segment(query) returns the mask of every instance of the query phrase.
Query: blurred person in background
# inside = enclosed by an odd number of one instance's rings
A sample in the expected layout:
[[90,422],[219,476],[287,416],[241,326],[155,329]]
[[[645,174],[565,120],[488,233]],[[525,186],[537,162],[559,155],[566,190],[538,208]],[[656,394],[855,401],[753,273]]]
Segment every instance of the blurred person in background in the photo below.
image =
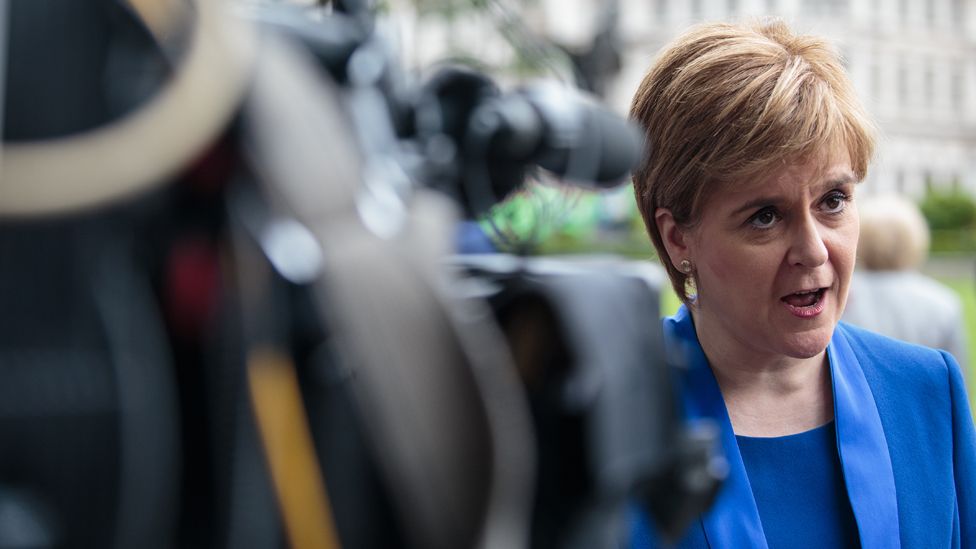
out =
[[[912,345],[841,323],[855,262],[859,228],[854,186],[865,177],[874,149],[874,127],[858,100],[837,52],[821,38],[794,34],[783,21],[770,20],[744,24],[707,24],[695,27],[667,46],[647,73],[632,102],[631,116],[644,128],[647,154],[633,176],[637,201],[650,237],[683,305],[663,323],[669,360],[675,363],[683,411],[690,419],[712,421],[720,428],[729,473],[712,506],[676,542],[680,548],[976,547],[976,435],[960,368],[950,354]],[[646,507],[635,502],[631,515],[630,546],[647,548],[659,544]]]
[[861,227],[857,255],[857,263],[843,320],[850,323],[894,338],[950,352],[965,369],[968,363],[962,303],[952,290],[918,271],[928,256],[930,237],[928,226],[917,205],[904,197],[892,194],[864,196],[858,200]]

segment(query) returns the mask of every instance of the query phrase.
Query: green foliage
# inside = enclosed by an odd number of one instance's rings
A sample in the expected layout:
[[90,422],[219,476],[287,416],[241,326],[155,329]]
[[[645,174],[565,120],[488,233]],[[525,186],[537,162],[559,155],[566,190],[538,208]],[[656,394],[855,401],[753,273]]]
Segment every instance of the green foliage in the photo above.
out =
[[949,252],[955,253],[960,252],[976,252],[976,230],[969,228],[955,229],[933,230],[931,233],[930,251],[934,253]]
[[661,316],[671,316],[676,314],[682,302],[681,301],[668,280],[665,280],[661,287],[660,299],[661,311]]
[[932,231],[971,229],[976,228],[976,203],[970,195],[958,190],[946,191],[930,190],[919,205]]
[[610,253],[641,259],[653,258],[655,254],[639,215],[631,192],[627,189],[604,192],[593,192],[565,187],[555,187],[532,182],[523,190],[492,209],[482,221],[482,225],[501,250],[515,253],[536,254],[577,254]]
[[931,230],[931,252],[976,252],[976,201],[968,194],[962,191],[955,190],[929,190],[919,206]]
[[592,206],[590,200],[586,200],[582,191],[548,186],[533,181],[493,208],[482,218],[482,225],[500,250],[512,253],[533,254],[539,253],[546,243],[559,233],[568,233],[571,239],[591,226]]

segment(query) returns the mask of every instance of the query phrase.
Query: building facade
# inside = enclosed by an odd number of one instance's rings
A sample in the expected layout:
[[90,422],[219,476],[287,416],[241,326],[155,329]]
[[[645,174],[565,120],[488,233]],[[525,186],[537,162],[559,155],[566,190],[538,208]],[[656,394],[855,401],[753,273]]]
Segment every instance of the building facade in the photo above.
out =
[[[824,35],[832,39],[841,52],[859,94],[881,129],[878,155],[870,173],[864,192],[895,191],[919,198],[929,188],[962,188],[976,196],[976,0],[620,0],[620,36],[623,54],[623,70],[606,98],[615,106],[624,111],[643,74],[663,45],[690,25],[705,20],[733,20],[768,15],[784,17],[796,30]],[[567,9],[567,0],[553,0],[562,8],[547,12],[566,14],[562,26],[568,29],[574,13],[585,12],[589,0],[576,0],[577,10]],[[585,25],[586,17],[575,25]]]

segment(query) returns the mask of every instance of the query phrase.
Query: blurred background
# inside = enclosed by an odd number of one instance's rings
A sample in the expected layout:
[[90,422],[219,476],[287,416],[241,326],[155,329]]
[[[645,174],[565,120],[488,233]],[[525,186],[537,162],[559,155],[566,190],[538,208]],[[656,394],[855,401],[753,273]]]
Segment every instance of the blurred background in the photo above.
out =
[[[859,196],[898,194],[919,205],[930,231],[930,252],[917,269],[952,289],[962,304],[966,348],[976,348],[976,114],[976,2],[966,0],[539,0],[521,3],[518,9],[523,24],[550,44],[550,58],[562,59],[571,66],[567,77],[598,96],[619,113],[626,114],[632,94],[660,48],[689,26],[702,21],[731,21],[772,16],[783,18],[797,30],[829,37],[838,48],[858,92],[880,129],[877,153],[866,181],[858,187]],[[654,257],[629,186],[614,190],[586,195],[535,189],[533,199],[517,198],[493,212],[497,224],[534,241],[537,253],[613,252],[635,258]],[[516,48],[514,60],[495,57],[506,49],[477,33],[497,26],[477,20],[486,16],[476,2],[417,2],[402,23],[415,31],[411,58],[419,67],[441,55],[456,55],[489,63],[509,74],[524,74],[527,68],[541,69],[532,54],[538,50]],[[678,307],[673,294],[664,298],[665,313]]]

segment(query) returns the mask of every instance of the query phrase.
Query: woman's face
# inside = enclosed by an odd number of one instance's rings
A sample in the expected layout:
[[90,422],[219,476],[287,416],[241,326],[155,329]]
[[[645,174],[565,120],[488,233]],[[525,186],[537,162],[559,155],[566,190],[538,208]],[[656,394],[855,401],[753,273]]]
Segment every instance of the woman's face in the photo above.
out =
[[694,266],[698,295],[694,318],[704,348],[747,359],[787,355],[796,358],[810,358],[824,351],[844,308],[855,260],[859,223],[854,201],[855,179],[847,152],[824,155],[802,163],[787,165],[763,178],[744,182],[714,192],[706,201],[700,223],[685,233],[686,255]]

